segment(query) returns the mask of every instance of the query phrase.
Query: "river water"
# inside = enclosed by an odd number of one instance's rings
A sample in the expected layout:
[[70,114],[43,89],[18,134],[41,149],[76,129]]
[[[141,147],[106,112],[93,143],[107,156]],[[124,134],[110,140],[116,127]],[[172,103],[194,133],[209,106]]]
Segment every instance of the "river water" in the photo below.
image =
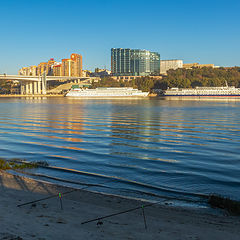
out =
[[47,161],[50,166],[55,166],[62,169],[51,169],[41,168],[29,170],[29,173],[38,174],[41,179],[81,188],[87,186],[92,190],[135,197],[158,199],[159,196],[171,197],[179,199],[192,199],[212,192],[240,200],[240,101],[233,99],[207,99],[203,100],[195,99],[165,99],[157,98],[135,99],[79,99],[57,98],[0,98],[0,157],[5,158],[20,158],[29,161]]

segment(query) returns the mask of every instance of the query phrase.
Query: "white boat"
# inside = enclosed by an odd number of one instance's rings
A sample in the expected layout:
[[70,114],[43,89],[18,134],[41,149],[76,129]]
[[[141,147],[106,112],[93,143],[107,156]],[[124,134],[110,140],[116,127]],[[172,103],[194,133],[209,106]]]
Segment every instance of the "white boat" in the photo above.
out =
[[141,90],[135,89],[131,87],[99,87],[101,88],[91,89],[77,88],[73,88],[64,96],[69,97],[102,97],[144,97],[148,96],[149,92],[142,92]]
[[174,88],[168,89],[162,94],[165,96],[212,96],[235,97],[240,97],[240,88],[236,88],[233,86],[229,87],[228,86],[224,87],[206,87],[186,88]]

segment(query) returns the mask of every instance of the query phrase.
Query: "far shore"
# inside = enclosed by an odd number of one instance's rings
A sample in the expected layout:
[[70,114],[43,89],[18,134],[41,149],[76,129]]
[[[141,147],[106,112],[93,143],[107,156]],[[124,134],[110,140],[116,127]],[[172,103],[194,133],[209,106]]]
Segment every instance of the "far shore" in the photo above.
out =
[[0,97],[19,97],[17,98],[22,97],[64,97],[64,94],[50,94],[42,95],[40,94],[36,95],[38,94],[34,95],[30,95],[14,94],[0,94]]
[[[25,97],[35,98],[36,97],[64,97],[64,94],[52,94],[40,95],[42,94],[36,95],[38,94],[34,95],[30,95],[14,94],[0,94],[0,99],[2,96],[2,98],[6,97],[4,98],[14,97],[18,98]],[[147,96],[149,97],[157,97],[157,94],[152,93]]]
[[[209,212],[204,210],[178,207],[173,207],[166,205],[155,205],[144,208],[145,222],[141,206],[149,204],[148,202],[92,192],[85,190],[75,189],[19,176],[13,175],[4,171],[0,171],[0,201],[1,205],[0,210],[0,239],[65,239],[69,240],[73,239],[110,240],[135,239],[139,240],[153,239],[170,240],[191,239],[199,240],[205,239],[232,240],[239,239],[240,233],[240,221],[239,217],[230,216],[225,212]],[[104,216],[126,211],[137,207],[141,207],[133,211],[84,224],[81,223]],[[18,207],[18,205],[43,198],[49,198],[38,202],[25,205]]]

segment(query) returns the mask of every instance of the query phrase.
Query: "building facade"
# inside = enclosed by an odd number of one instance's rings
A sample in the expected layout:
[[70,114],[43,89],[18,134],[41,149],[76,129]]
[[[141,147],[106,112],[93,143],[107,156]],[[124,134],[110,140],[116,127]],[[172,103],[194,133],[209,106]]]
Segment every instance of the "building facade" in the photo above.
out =
[[174,69],[183,68],[183,60],[177,60],[173,59],[175,60],[161,60],[160,63],[160,74],[167,74],[167,71],[171,69],[176,70]]
[[61,72],[63,77],[64,76],[81,77],[82,75],[82,56],[78,54],[76,54],[72,53],[70,59],[62,59]]
[[53,76],[53,66],[55,65],[55,61],[54,58],[52,58],[47,62],[47,66],[46,73],[48,76]]
[[59,63],[57,65],[56,63],[53,67],[53,75],[56,76],[62,76],[61,69],[61,65],[63,64]]
[[187,69],[196,68],[201,68],[206,67],[215,68],[214,64],[206,64],[192,63],[185,63],[187,64],[183,64],[183,68]]
[[37,68],[38,70],[37,66],[31,66],[29,67],[25,67],[21,68],[18,72],[19,75],[30,76],[37,76]]
[[64,76],[72,76],[73,74],[73,61],[70,59],[62,59],[61,72],[63,77]]
[[56,62],[52,57],[49,61],[39,63],[38,66],[24,67],[22,68],[18,71],[19,75],[23,75],[28,76],[30,75],[35,76],[39,76],[44,74],[42,73],[46,73],[47,76],[65,76],[78,77],[82,77],[82,57],[80,54],[72,53],[70,59],[62,59],[62,63],[60,62],[61,63]]
[[153,74],[158,75],[159,75],[160,71],[160,54],[155,52],[151,52],[147,50],[133,49],[112,48],[111,51],[111,71],[113,76],[148,76]]
[[[117,81],[120,81],[127,82],[131,81],[135,79],[141,78],[143,76],[112,76],[111,78]],[[162,76],[148,76],[152,79],[161,80],[162,78]]]
[[82,56],[79,54],[74,53],[72,54],[71,55],[71,59],[73,62],[73,71],[72,76],[77,77],[81,77],[82,75]]

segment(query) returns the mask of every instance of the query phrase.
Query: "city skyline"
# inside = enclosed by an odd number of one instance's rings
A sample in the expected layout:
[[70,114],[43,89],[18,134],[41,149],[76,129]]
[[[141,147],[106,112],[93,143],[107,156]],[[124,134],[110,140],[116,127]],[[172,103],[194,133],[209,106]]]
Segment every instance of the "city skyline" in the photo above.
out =
[[61,62],[57,62],[54,58],[50,58],[50,60],[34,65],[29,66],[25,66],[20,69],[19,69],[18,73],[19,75],[32,76],[39,76],[43,74],[45,72],[47,76],[66,76],[81,77],[82,75],[82,57],[81,55],[76,53],[72,53],[70,57],[71,58],[65,58],[61,59]]
[[106,1],[102,2],[94,1],[90,3],[79,1],[64,2],[60,0],[51,2],[43,1],[40,6],[36,2],[28,1],[21,2],[11,1],[1,3],[1,29],[3,34],[0,40],[0,73],[15,74],[21,67],[33,65],[51,58],[58,60],[75,52],[81,53],[83,57],[83,69],[92,70],[97,67],[111,69],[111,48],[147,49],[154,52],[159,52],[162,59],[181,59],[186,63],[196,62],[205,64],[212,63],[218,66],[240,66],[240,49],[238,45],[240,38],[238,28],[240,21],[238,17],[238,10],[240,5],[238,1],[216,1],[202,1],[198,3],[190,1],[171,1],[171,3],[150,0],[147,4],[142,1],[122,1],[121,3]]

